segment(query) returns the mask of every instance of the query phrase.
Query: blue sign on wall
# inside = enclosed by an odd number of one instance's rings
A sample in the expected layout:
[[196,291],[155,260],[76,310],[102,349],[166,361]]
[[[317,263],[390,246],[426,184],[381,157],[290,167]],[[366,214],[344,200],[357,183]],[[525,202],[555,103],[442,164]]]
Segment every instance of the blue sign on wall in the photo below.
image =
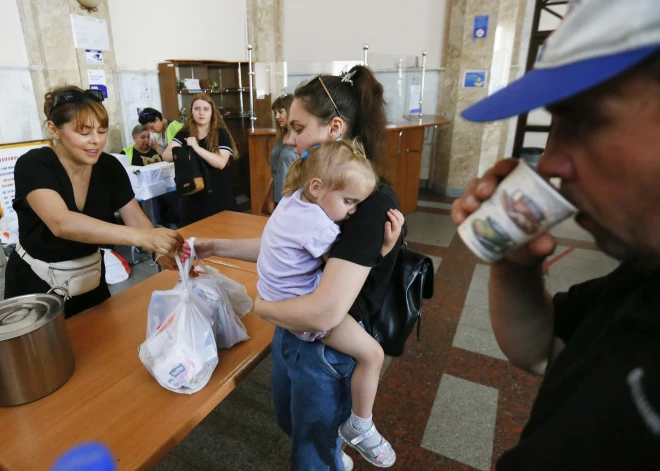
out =
[[487,76],[487,71],[477,71],[474,70],[470,71],[465,71],[464,75],[463,86],[465,88],[483,88],[486,86]]
[[488,32],[488,28],[489,16],[487,15],[479,15],[474,17],[474,21],[473,36],[474,39],[483,39],[487,37]]

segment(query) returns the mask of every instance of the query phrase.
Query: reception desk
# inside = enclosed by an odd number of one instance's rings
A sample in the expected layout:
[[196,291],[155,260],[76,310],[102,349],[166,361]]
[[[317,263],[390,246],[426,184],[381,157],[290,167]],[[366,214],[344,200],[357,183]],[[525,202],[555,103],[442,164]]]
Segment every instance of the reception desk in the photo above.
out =
[[[389,156],[388,166],[384,170],[383,175],[393,186],[400,200],[402,212],[408,214],[416,211],[418,197],[423,145],[425,128],[444,125],[449,123],[435,116],[429,116],[421,119],[391,123],[387,126],[386,139],[386,144]],[[276,131],[272,129],[256,129],[249,134],[251,204],[252,214],[258,215],[263,214],[261,210],[264,203],[271,178],[270,161],[270,154],[276,143]]]

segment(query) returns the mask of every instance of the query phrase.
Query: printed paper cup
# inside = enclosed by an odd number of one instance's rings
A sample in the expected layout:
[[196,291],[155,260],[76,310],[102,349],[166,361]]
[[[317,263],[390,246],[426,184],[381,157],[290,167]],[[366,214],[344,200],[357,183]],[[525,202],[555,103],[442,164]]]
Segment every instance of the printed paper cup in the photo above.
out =
[[503,259],[508,252],[524,245],[534,238],[577,212],[576,208],[560,194],[550,183],[546,181],[521,159],[516,168],[499,185],[492,196],[486,201],[459,226],[458,233],[464,242],[479,258],[488,263],[492,263]]

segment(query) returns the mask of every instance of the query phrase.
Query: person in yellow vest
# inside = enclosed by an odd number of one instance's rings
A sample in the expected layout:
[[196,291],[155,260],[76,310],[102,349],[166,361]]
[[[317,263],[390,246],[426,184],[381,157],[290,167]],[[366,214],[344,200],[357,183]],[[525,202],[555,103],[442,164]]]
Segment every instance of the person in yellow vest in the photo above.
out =
[[143,125],[152,133],[156,134],[156,139],[149,143],[162,157],[165,150],[170,142],[183,126],[183,124],[177,121],[164,118],[161,112],[153,108],[148,107],[143,109],[139,114],[139,123]]
[[[162,157],[169,143],[173,138],[182,128],[183,124],[177,121],[169,121],[157,110],[153,108],[144,108],[139,114],[139,121],[149,132],[157,134],[158,142],[154,139],[150,139],[149,146],[157,152]],[[160,196],[158,201],[161,207],[161,225],[173,228],[179,227],[181,219],[179,206],[180,204],[178,193],[174,192],[169,192]]]
[[150,146],[150,134],[148,129],[142,125],[137,125],[133,128],[132,137],[135,143],[121,150],[121,154],[127,155],[132,166],[143,166],[162,161],[162,159],[158,152]]

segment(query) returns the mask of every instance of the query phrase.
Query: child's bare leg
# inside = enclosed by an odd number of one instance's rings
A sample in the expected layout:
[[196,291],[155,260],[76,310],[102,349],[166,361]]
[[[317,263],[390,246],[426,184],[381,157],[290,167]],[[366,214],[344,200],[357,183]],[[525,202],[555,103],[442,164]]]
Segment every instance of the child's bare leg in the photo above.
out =
[[333,329],[323,342],[333,348],[356,359],[357,365],[351,379],[352,405],[352,413],[348,420],[340,426],[339,432],[341,437],[351,446],[357,449],[363,457],[373,464],[380,467],[391,467],[395,462],[396,456],[389,442],[382,437],[373,424],[372,411],[384,357],[382,348],[351,316],[347,315],[338,326]]
[[351,379],[352,407],[354,413],[361,418],[367,418],[371,417],[381,371],[384,359],[384,353],[378,342],[369,335],[351,316],[347,315],[338,326],[331,330],[330,334],[322,341],[327,345],[343,353],[352,357],[358,362]]

